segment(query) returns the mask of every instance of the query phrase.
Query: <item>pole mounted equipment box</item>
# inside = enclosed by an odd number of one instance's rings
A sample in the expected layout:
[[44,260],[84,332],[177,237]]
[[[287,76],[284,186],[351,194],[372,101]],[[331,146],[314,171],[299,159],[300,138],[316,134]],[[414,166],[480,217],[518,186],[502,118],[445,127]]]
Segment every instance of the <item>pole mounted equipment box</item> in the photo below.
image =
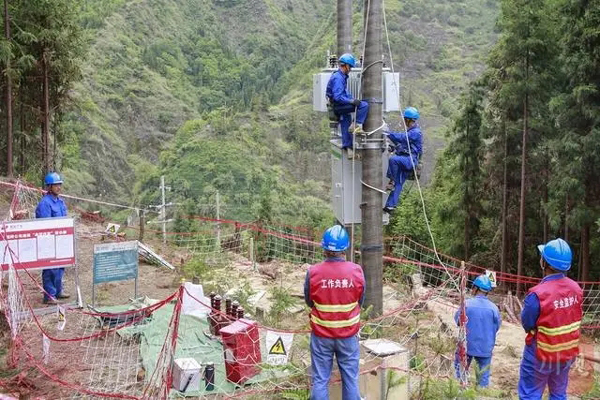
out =
[[[342,150],[341,139],[331,139],[331,144],[332,200],[333,208],[336,219],[341,223],[345,225],[361,223],[361,212],[360,205],[362,201],[362,192],[363,186],[361,182],[362,172],[362,162],[359,160],[354,160],[348,159],[346,150]],[[383,174],[382,181],[385,186],[387,182],[386,174],[388,166],[389,153],[385,150],[382,155],[382,170]],[[389,222],[389,214],[383,212],[383,224],[387,225]],[[381,207],[383,208],[387,199],[388,195],[381,193],[382,201]]]
[[[400,77],[399,73],[392,73],[388,68],[384,68],[383,75],[383,108],[384,112],[391,112],[400,111],[400,104],[399,100],[400,90]],[[313,110],[320,112],[327,112],[327,99],[325,95],[328,82],[332,73],[336,71],[336,68],[327,68],[318,73],[313,75]],[[362,68],[353,68],[350,73],[348,81],[348,92],[355,98],[359,98],[361,84]]]

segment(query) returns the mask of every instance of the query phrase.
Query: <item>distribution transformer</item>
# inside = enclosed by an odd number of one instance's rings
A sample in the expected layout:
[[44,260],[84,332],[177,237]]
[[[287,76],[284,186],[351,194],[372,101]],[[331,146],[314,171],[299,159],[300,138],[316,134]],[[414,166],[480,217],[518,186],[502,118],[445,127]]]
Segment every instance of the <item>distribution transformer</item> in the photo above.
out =
[[[340,128],[338,123],[331,123],[331,142],[332,205],[336,218],[342,225],[361,224],[361,214],[360,205],[362,201],[362,162],[357,159],[348,159],[342,149]],[[399,90],[399,73],[394,73],[384,67],[383,74],[383,112],[389,112],[400,111]],[[328,101],[325,95],[327,84],[332,74],[338,68],[327,68],[313,76],[313,111],[328,113],[327,105]],[[362,68],[352,68],[348,80],[348,90],[354,98],[360,98]],[[387,183],[386,175],[389,157],[386,144],[382,150],[382,158],[383,184]],[[389,215],[384,213],[382,222],[386,225],[389,221]],[[387,199],[387,195],[382,195],[382,209]]]

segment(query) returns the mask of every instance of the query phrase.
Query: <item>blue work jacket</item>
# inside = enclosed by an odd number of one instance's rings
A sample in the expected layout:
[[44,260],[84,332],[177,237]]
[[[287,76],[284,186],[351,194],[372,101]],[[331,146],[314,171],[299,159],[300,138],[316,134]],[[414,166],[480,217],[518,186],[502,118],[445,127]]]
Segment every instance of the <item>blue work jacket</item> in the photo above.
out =
[[51,194],[45,194],[41,200],[38,204],[36,208],[36,218],[40,218],[61,217],[67,216],[67,210],[66,206],[64,202],[61,197],[56,197]]
[[352,104],[353,98],[347,90],[347,82],[348,76],[340,70],[336,70],[331,76],[328,82],[326,92],[326,97],[330,99],[334,104]]
[[[388,132],[390,140],[394,143],[396,155],[410,155],[417,160],[421,158],[422,152],[422,133],[419,125],[415,124],[405,132]],[[410,144],[410,150],[409,147],[409,142]]]
[[[466,327],[467,337],[467,355],[477,357],[491,357],[496,339],[496,335],[501,325],[501,318],[498,307],[484,295],[480,294],[473,298],[467,300],[466,305],[467,323]],[[460,308],[455,314],[455,320],[458,325],[460,315]]]

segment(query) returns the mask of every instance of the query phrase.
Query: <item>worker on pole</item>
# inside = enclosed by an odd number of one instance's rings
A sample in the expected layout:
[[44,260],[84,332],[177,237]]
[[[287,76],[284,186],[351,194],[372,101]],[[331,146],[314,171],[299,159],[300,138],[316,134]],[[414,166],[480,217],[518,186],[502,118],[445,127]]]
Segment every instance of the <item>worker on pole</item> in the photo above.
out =
[[[466,310],[467,322],[466,326],[467,338],[467,360],[466,369],[468,369],[474,357],[478,366],[477,371],[477,386],[484,388],[489,386],[491,359],[496,340],[496,336],[501,324],[501,316],[498,308],[493,302],[488,299],[488,294],[492,289],[492,285],[490,279],[485,275],[480,275],[473,282],[472,293],[474,297],[467,300],[466,305]],[[460,361],[458,351],[455,358],[456,377],[461,380]],[[460,310],[455,313],[455,320],[458,326],[460,315]]]
[[[353,157],[353,134],[363,133],[362,126],[366,119],[368,114],[369,107],[368,102],[353,98],[347,89],[347,82],[351,68],[356,67],[356,61],[353,55],[349,53],[345,53],[338,59],[339,69],[332,74],[328,82],[326,90],[326,96],[332,107],[335,116],[339,118],[339,122],[342,136],[342,148],[347,150],[349,159]],[[352,114],[356,110],[356,121],[351,134]]]
[[403,112],[403,116],[407,131],[405,132],[387,132],[387,135],[395,146],[395,154],[389,158],[388,165],[387,176],[390,180],[387,187],[391,192],[387,200],[383,211],[387,213],[392,213],[397,207],[403,187],[405,182],[417,168],[420,159],[422,155],[422,133],[419,125],[417,122],[420,116],[418,110],[414,107],[407,107]]
[[360,400],[358,383],[360,354],[358,333],[360,325],[360,312],[364,297],[365,280],[361,266],[345,260],[344,252],[349,246],[349,235],[341,225],[335,225],[324,232],[321,245],[324,250],[325,261],[310,267],[307,272],[304,287],[305,302],[311,309],[310,315],[311,335],[310,344],[312,373],[311,400],[329,400],[328,386],[332,369],[334,354],[336,358],[342,381],[342,400]]
[[[59,197],[62,187],[63,180],[57,172],[51,172],[46,175],[44,181],[47,191],[38,204],[35,211],[36,218],[67,217],[67,209],[63,199]],[[71,297],[63,291],[62,279],[64,274],[64,268],[50,268],[42,270],[42,279],[44,291],[43,304],[57,304],[57,300]]]
[[580,327],[582,316],[583,291],[579,285],[564,274],[571,268],[572,252],[566,241],[559,238],[537,247],[540,253],[540,264],[544,277],[538,285],[530,289],[525,299],[521,319],[522,325],[527,334],[520,370],[520,377],[518,387],[519,399],[524,400],[541,399],[547,385],[549,390],[549,400],[567,400],[568,373],[579,352]]

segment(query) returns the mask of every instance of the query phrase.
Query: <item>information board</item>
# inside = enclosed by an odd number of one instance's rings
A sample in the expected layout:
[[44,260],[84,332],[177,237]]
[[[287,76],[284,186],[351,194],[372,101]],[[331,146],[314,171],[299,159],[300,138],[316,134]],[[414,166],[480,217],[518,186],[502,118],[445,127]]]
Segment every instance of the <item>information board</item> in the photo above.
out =
[[21,270],[39,268],[51,268],[68,267],[76,265],[75,252],[75,242],[74,219],[66,217],[8,221],[0,223],[0,257],[2,270],[7,270],[9,262],[12,262],[16,270]]
[[138,273],[138,241],[130,241],[126,242],[120,242],[94,245],[93,282],[95,284],[132,279],[137,279]]

